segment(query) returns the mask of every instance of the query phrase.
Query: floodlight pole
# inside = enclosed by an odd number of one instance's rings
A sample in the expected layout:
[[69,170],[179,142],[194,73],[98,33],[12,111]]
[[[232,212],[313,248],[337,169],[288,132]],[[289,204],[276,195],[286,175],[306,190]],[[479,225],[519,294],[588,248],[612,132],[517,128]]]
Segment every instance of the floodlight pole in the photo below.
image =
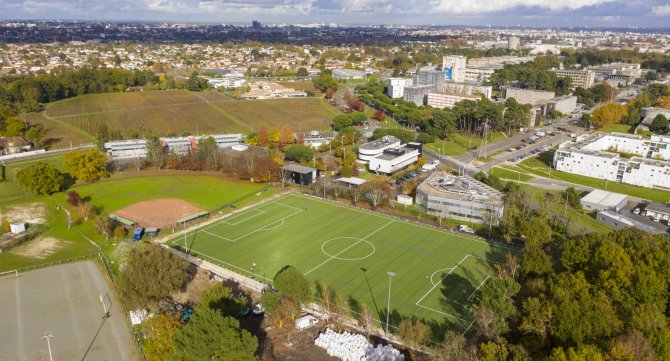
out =
[[395,274],[394,272],[389,271],[387,273],[389,277],[388,299],[387,304],[387,314],[386,325],[385,334],[388,334],[389,321],[390,317],[390,307],[391,287],[391,283],[392,277],[396,275]]
[[50,361],[53,361],[52,353],[50,345],[50,338],[51,338],[55,337],[51,334],[47,332],[45,332],[45,334],[42,339],[47,341],[49,356]]

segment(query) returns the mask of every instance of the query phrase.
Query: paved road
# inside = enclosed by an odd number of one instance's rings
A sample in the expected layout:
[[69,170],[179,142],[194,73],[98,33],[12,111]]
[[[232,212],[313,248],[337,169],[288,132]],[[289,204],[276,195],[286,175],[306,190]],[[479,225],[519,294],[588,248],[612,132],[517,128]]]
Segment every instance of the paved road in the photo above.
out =
[[487,171],[499,164],[504,162],[512,158],[526,154],[542,147],[546,146],[550,148],[570,139],[569,135],[561,134],[556,134],[558,135],[548,137],[544,137],[539,140],[534,144],[531,144],[523,149],[512,152],[505,152],[494,156],[494,160],[478,167],[480,170]]
[[[530,134],[517,134],[511,137],[507,137],[499,139],[493,142],[486,145],[485,150],[481,153],[484,154],[491,155],[503,150],[513,147],[521,143],[522,140],[530,136]],[[469,163],[470,162],[480,155],[480,150],[479,148],[465,155],[457,157],[458,160],[465,163]]]
[[[18,278],[7,276],[0,277],[0,299],[3,307],[0,317],[0,360],[31,361],[49,360],[46,341],[42,339],[45,332],[52,333],[51,346],[54,360],[138,360],[138,352],[123,314],[115,298],[96,265],[91,260],[51,267],[19,274]],[[108,306],[111,299],[110,318],[103,318],[103,307],[99,299],[100,294],[108,294],[112,297],[105,299]]]

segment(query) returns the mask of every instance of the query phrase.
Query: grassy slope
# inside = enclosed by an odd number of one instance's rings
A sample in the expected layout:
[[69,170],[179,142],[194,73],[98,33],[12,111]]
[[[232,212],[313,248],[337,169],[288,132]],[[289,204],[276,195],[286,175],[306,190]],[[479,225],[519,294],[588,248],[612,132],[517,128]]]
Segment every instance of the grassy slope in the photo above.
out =
[[[470,151],[477,149],[482,144],[482,138],[476,135],[472,135],[461,133],[452,133],[447,140],[437,140],[436,142],[425,145],[434,152],[441,154],[443,149],[445,155],[455,156],[459,156],[467,154]],[[500,132],[493,133],[490,141],[495,141],[504,135]]]
[[[479,265],[475,257],[471,259],[474,263],[446,277],[446,272],[469,255],[496,261],[503,260],[507,250],[480,240],[440,231],[388,218],[384,216],[297,195],[290,195],[233,216],[225,222],[201,229],[211,233],[193,233],[186,238],[190,249],[211,257],[209,260],[240,273],[269,281],[281,267],[290,264],[304,272],[312,282],[326,284],[337,292],[351,296],[350,307],[366,303],[381,320],[385,314],[385,304],[388,281],[387,271],[395,271],[392,290],[392,311],[395,322],[400,317],[413,315],[434,322],[442,322],[463,332],[473,317],[472,304],[466,301],[481,281],[481,274],[493,274],[492,264]],[[184,238],[173,240],[173,246],[182,247]],[[444,316],[438,312],[449,313],[465,320]],[[432,311],[415,304],[422,298],[421,305],[440,311]],[[258,264],[253,274],[249,268],[254,263]],[[436,285],[426,278],[432,275]],[[445,285],[438,284],[443,276]],[[361,238],[369,242],[356,243]],[[327,254],[340,258],[332,260]]]
[[[589,187],[596,188],[629,195],[635,197],[654,201],[665,202],[670,198],[670,192],[660,190],[641,187],[622,183],[610,182],[600,179],[582,176],[554,170],[552,168],[551,173],[551,178],[557,179]],[[552,153],[541,153],[539,156],[528,158],[517,165],[522,169],[530,173],[549,178],[549,173],[550,169],[548,165],[551,161]]]
[[153,132],[163,135],[170,133],[181,134],[185,132],[195,133],[248,132],[263,126],[279,126],[286,124],[291,128],[303,130],[317,129],[322,130],[327,129],[338,111],[318,98],[262,100],[252,101],[235,101],[223,95],[213,92],[195,93],[184,91],[159,91],[153,92],[91,94],[48,104],[45,112],[26,115],[28,122],[43,124],[47,130],[47,145],[54,147],[69,146],[70,142],[77,144],[90,142],[100,124],[107,124],[112,130],[118,129],[125,133],[136,131],[142,134]]
[[143,174],[136,178],[115,178],[90,184],[73,187],[82,197],[90,197],[93,204],[99,207],[104,207],[104,212],[111,212],[140,201],[164,198],[176,198],[185,200],[205,210],[211,210],[247,195],[254,194],[264,189],[267,185],[254,183],[228,180],[223,178],[212,176],[182,175],[165,175],[161,172],[155,172],[150,176]]
[[45,162],[55,167],[64,172],[63,159],[63,155],[57,156],[50,156],[37,158],[33,158],[29,160],[11,162],[7,162],[6,175],[6,181],[0,181],[0,202],[4,202],[25,196],[23,188],[14,182],[14,179],[16,172],[25,167],[37,164],[39,162]]
[[[109,180],[70,188],[80,193],[82,197],[90,197],[92,204],[106,212],[109,212],[139,201],[162,198],[181,198],[207,210],[212,210],[223,204],[231,203],[240,206],[273,194],[273,190],[262,192],[259,197],[254,194],[265,188],[265,185],[224,179],[212,176],[182,175],[170,176],[166,173],[161,176],[147,176],[140,178],[113,178]],[[11,207],[42,201],[47,212],[47,228],[43,235],[69,241],[67,245],[44,259],[36,259],[19,256],[10,252],[0,254],[0,272],[26,266],[54,261],[83,255],[93,252],[97,252],[97,248],[83,238],[79,231],[105,247],[104,241],[96,234],[90,221],[76,224],[72,229],[67,230],[65,213],[56,210],[56,205],[67,207],[76,218],[77,212],[67,204],[67,194],[58,193],[51,196],[33,196],[17,201],[0,205],[0,214]],[[251,196],[235,202],[247,195]]]

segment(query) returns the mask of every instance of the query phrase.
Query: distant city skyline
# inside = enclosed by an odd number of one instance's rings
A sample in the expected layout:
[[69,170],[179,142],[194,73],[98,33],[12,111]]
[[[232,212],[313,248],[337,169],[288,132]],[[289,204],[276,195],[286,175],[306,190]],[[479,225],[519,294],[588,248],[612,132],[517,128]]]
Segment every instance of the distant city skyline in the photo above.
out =
[[449,0],[191,0],[0,0],[0,19],[104,20],[113,21],[147,21],[236,23],[257,20],[263,23],[349,23],[429,25],[553,26],[574,27],[670,27],[670,4],[663,0]]

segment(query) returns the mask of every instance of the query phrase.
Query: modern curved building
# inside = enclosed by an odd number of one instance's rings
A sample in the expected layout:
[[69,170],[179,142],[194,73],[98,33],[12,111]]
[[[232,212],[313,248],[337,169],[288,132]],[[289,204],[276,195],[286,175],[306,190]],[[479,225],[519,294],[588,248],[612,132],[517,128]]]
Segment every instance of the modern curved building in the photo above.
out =
[[359,160],[367,164],[369,163],[371,159],[376,157],[384,153],[384,150],[398,147],[401,145],[401,141],[397,138],[393,136],[385,136],[381,138],[364,144],[359,147],[358,156]]

